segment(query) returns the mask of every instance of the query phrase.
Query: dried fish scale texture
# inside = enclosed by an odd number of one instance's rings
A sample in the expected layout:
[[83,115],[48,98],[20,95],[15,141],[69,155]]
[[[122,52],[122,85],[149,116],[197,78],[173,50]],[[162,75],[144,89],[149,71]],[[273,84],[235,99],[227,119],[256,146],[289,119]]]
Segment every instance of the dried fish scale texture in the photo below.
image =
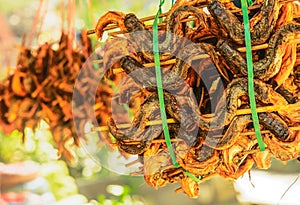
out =
[[[250,19],[251,39],[251,43],[254,45],[258,44],[265,43],[269,37],[277,21],[280,7],[277,0],[269,0],[264,2],[260,9],[260,13],[257,16]],[[238,44],[244,44],[244,29],[242,24],[239,19],[222,5],[222,3],[216,0],[213,0],[211,4],[208,5],[208,9],[211,14],[221,27],[225,29],[229,34],[231,40]]]
[[[210,33],[209,25],[207,21],[207,14],[201,10],[195,7],[191,6],[180,6],[174,10],[171,14],[166,17],[166,29],[164,33],[165,38],[162,43],[159,44],[159,48],[161,53],[160,58],[162,60],[166,60],[171,58],[178,51],[178,47],[185,43],[182,37],[185,37],[191,33],[197,33],[197,37],[204,36]],[[152,34],[145,26],[134,14],[131,13],[126,15],[124,22],[132,42],[137,51],[141,51],[142,56],[145,60],[153,62],[154,59],[152,51]],[[190,17],[195,17],[197,23],[195,28],[190,28],[183,23],[179,21]]]
[[[284,26],[275,32],[270,39],[268,43],[268,48],[266,52],[265,57],[258,61],[253,63],[254,73],[254,77],[262,80],[266,81],[273,77],[281,70],[283,57],[285,51],[287,46],[286,42],[291,38],[293,39],[300,31],[300,25],[292,23],[293,24],[288,24]],[[227,63],[232,66],[232,70],[235,74],[240,75],[247,76],[247,66],[245,58],[237,50],[230,46],[228,42],[224,40],[219,40],[217,47],[219,51],[224,57]]]

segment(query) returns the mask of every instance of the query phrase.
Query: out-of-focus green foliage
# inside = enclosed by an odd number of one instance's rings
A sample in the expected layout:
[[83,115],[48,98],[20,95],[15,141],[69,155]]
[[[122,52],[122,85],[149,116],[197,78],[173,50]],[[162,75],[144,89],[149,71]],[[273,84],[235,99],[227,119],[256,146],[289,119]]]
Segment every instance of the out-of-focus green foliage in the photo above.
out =
[[0,133],[0,161],[7,163],[11,163],[23,161],[30,160],[40,163],[42,163],[58,159],[57,153],[57,149],[54,148],[53,143],[53,138],[51,132],[47,129],[47,125],[43,122],[41,122],[39,127],[34,132],[30,129],[25,128],[25,140],[23,144],[22,139],[22,133],[15,130],[11,134],[7,135]]
[[14,1],[0,0],[0,11],[1,13],[12,12],[16,10],[21,9],[33,2],[37,2],[37,3],[39,2],[35,0],[19,1],[21,0]]
[[126,204],[135,205],[143,205],[144,203],[141,197],[139,196],[137,196],[131,195],[131,190],[129,186],[112,185],[108,185],[106,188],[107,192],[111,194],[112,196],[109,198],[102,194],[99,195],[98,198],[99,205],[104,205],[108,204],[113,205],[122,205]]
[[59,200],[64,198],[78,193],[78,189],[76,184],[74,178],[69,175],[69,171],[66,163],[62,160],[58,160],[57,151],[53,144],[53,138],[51,133],[48,129],[48,125],[43,122],[41,122],[38,128],[33,132],[32,130],[28,129],[25,130],[25,143],[22,142],[22,133],[15,131],[9,135],[5,135],[2,133],[0,133],[0,162],[7,163],[12,163],[29,160],[34,161],[40,164],[40,171],[41,175],[48,181],[51,191],[58,201]]
[[41,175],[49,182],[51,191],[58,200],[78,193],[78,189],[74,179],[73,177],[69,176],[69,172],[66,163],[60,160],[59,161],[55,161],[44,163],[41,166]]
[[75,195],[65,198],[61,200],[54,204],[57,205],[99,205],[96,203],[97,204],[90,202],[91,203],[87,203],[88,201],[86,197],[82,195],[76,194],[78,195]]

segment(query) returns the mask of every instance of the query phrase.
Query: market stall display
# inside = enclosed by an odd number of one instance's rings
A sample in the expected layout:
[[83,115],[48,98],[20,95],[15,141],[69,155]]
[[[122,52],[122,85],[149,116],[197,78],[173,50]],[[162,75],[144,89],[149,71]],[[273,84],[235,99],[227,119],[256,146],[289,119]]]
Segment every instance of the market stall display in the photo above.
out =
[[[150,21],[155,17],[138,18],[134,13],[127,14],[117,11],[110,11],[99,18],[95,29],[81,34],[81,45],[74,48],[68,35],[63,33],[57,49],[51,44],[41,45],[37,50],[21,47],[18,64],[15,72],[0,84],[0,127],[6,134],[16,129],[23,132],[25,127],[34,128],[42,119],[47,121],[52,132],[60,154],[71,161],[73,157],[69,147],[73,138],[76,145],[80,145],[80,140],[86,140],[85,133],[91,131],[98,131],[99,136],[106,146],[115,147],[125,156],[136,155],[142,164],[139,171],[131,174],[144,175],[145,180],[150,186],[158,188],[167,184],[178,182],[181,186],[177,191],[181,191],[193,198],[199,196],[199,183],[218,175],[226,179],[236,179],[248,172],[254,166],[260,169],[268,169],[271,165],[271,156],[283,161],[300,158],[300,107],[299,103],[300,87],[300,7],[298,1],[257,0],[249,9],[254,78],[253,82],[259,120],[266,150],[260,151],[254,131],[248,94],[247,63],[245,55],[244,31],[241,10],[233,2],[225,0],[194,0],[190,1],[178,0],[168,12],[160,15],[161,21],[158,25],[159,46],[165,106],[169,123],[170,139],[174,155],[171,154],[161,126],[160,105],[157,92],[157,78],[154,67],[153,39]],[[93,33],[106,44],[102,47],[92,51],[90,40],[87,35]],[[93,52],[97,59],[89,60]],[[133,121],[128,116],[128,112],[133,113]],[[124,104],[128,106],[126,112],[122,109]],[[87,124],[92,124],[91,129],[86,129]]]
[[[177,1],[168,13],[159,16],[165,18],[159,25],[159,45],[165,103],[173,149],[179,166],[174,165],[166,143],[161,125],[155,75],[151,25],[145,23],[154,17],[139,19],[132,13],[126,14],[121,12],[111,11],[99,18],[96,28],[88,33],[96,33],[97,37],[102,39],[106,30],[111,38],[107,40],[112,46],[105,47],[103,61],[96,61],[107,71],[106,78],[127,74],[126,83],[121,84],[121,92],[114,96],[119,103],[134,104],[136,99],[142,101],[133,121],[127,127],[120,122],[119,118],[112,116],[108,121],[108,130],[115,140],[115,144],[121,152],[138,156],[143,165],[137,174],[143,174],[147,183],[155,188],[179,181],[182,190],[190,197],[197,197],[199,193],[199,181],[194,178],[204,181],[215,175],[219,175],[227,179],[236,179],[243,175],[254,166],[261,169],[268,169],[271,165],[271,156],[283,161],[298,159],[300,150],[299,115],[299,85],[298,81],[300,25],[298,19],[299,2],[287,1],[256,1],[250,8],[250,27],[254,73],[254,88],[260,125],[266,150],[260,151],[253,129],[249,105],[247,71],[244,43],[244,32],[241,11],[232,1]],[[118,46],[114,46],[114,42],[123,42]],[[106,127],[101,127],[97,130],[104,131]],[[117,27],[121,30],[109,32]],[[139,94],[132,94],[133,90]]]

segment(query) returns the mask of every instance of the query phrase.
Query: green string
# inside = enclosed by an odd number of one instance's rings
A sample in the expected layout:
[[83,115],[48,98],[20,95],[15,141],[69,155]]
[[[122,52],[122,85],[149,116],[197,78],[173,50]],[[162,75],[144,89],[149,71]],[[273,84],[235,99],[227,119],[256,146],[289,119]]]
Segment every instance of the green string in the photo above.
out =
[[[165,0],[160,0],[159,8],[158,11],[157,15],[163,14],[162,13],[162,5],[164,4]],[[163,18],[159,18],[159,23],[162,23],[163,22]]]
[[183,171],[185,175],[186,175],[196,182],[199,183],[201,183],[201,179],[198,178],[194,175],[184,170],[185,171]]
[[160,110],[162,121],[163,131],[168,150],[169,152],[174,166],[177,168],[179,167],[178,163],[177,163],[175,154],[173,150],[168,127],[166,114],[165,107],[163,90],[162,85],[162,77],[160,65],[159,49],[158,42],[158,19],[159,13],[164,2],[164,0],[160,0],[159,9],[155,17],[153,25],[153,47],[154,57],[156,76],[156,80],[158,93],[158,97],[160,106]]
[[[159,13],[164,2],[164,0],[160,0],[159,9],[155,17],[153,24],[153,45],[154,61],[155,65],[156,79],[158,94],[158,98],[160,106],[160,110],[162,122],[163,131],[168,151],[170,154],[172,161],[173,164],[175,168],[179,168],[179,165],[176,159],[176,158],[175,154],[173,150],[169,132],[166,114],[164,99],[164,96],[162,84],[162,74],[161,72],[160,61],[158,35],[158,19]],[[186,175],[195,181],[199,183],[201,182],[201,180],[192,174],[188,172],[185,170],[183,170],[184,174]]]
[[260,128],[257,111],[256,108],[256,104],[254,90],[254,80],[253,82],[254,77],[253,70],[251,40],[249,22],[248,13],[248,9],[247,0],[241,0],[242,6],[242,10],[244,25],[245,34],[246,54],[247,63],[248,75],[248,93],[250,101],[250,105],[251,109],[253,123],[256,136],[260,150],[260,151],[264,151],[265,149],[265,145],[262,139],[262,134],[261,136]]
[[248,7],[249,5],[250,7],[253,3],[253,1],[251,0],[247,0]]

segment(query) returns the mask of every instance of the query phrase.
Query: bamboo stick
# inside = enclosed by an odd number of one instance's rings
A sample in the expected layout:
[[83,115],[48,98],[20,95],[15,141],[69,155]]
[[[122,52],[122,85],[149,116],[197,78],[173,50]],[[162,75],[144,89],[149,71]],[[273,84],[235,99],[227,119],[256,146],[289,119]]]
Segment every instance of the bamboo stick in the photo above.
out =
[[127,167],[127,168],[132,166],[138,163],[140,163],[140,159],[135,159],[137,160],[134,160],[126,164],[125,163],[125,167]]
[[[151,16],[140,18],[140,21],[143,22],[149,21],[154,19],[155,17],[155,15],[151,15]],[[109,26],[108,26],[103,29],[105,31],[106,31],[118,28],[118,26],[114,24]],[[247,8],[250,10],[256,9],[261,7],[261,5],[254,5]],[[278,3],[282,4],[295,1],[296,0],[283,0]],[[186,22],[190,21],[197,20],[196,18],[188,18],[190,19],[185,19],[180,22]],[[88,35],[96,33],[94,29],[91,30],[88,30],[87,33]],[[166,17],[168,14],[168,12],[167,12],[159,15],[159,18],[164,17]],[[236,10],[231,10],[232,14],[233,13],[241,12],[241,9],[234,9]],[[165,25],[165,23],[161,23],[157,25],[160,27]],[[151,28],[152,26],[153,25],[149,25],[145,27],[147,27]],[[203,3],[208,1],[204,0]],[[208,5],[203,5],[203,7],[207,6]],[[201,3],[200,1],[199,3]],[[120,34],[119,32],[118,34]]]
[[[258,113],[265,112],[270,112],[286,110],[294,111],[296,110],[300,110],[300,104],[298,103],[296,104],[291,104],[278,106],[278,105],[269,106],[261,107],[257,107],[257,111]],[[251,114],[251,109],[238,109],[236,115],[242,115]],[[108,127],[106,126],[101,126],[99,127],[93,128],[92,131],[106,132],[109,131]],[[147,122],[146,121],[146,126],[150,126],[157,125],[161,124],[163,122],[160,120],[155,120]],[[121,129],[123,129],[131,127],[131,124],[121,124],[117,126]],[[176,120],[172,118],[168,118],[170,119],[167,119],[167,123],[170,124],[176,123]],[[210,117],[213,117],[213,114],[207,114],[203,116],[208,118]]]
[[[163,139],[155,139],[150,142],[154,144],[160,144],[165,143],[167,142]],[[240,134],[240,136],[244,136],[255,135],[255,132],[244,132]],[[136,141],[124,140],[124,142],[125,142],[132,145],[138,144],[141,142]],[[178,138],[174,138],[170,140],[172,141],[170,142],[176,142],[185,141],[182,139]],[[289,129],[294,131],[298,131],[300,130],[300,126],[296,127],[289,127]],[[261,134],[269,134],[272,133],[268,130],[263,130],[262,129]],[[134,161],[132,162],[129,163],[132,164],[137,162]],[[118,145],[115,143],[111,144],[114,145]]]
[[[264,49],[268,48],[268,44],[266,43],[264,44],[252,46],[252,51],[255,51]],[[196,60],[200,59],[209,58],[209,55],[205,54],[200,54],[202,55],[197,55],[192,58],[192,60]],[[161,62],[161,66],[166,65],[174,64],[176,61],[176,59],[172,59],[168,60]],[[296,38],[298,39],[293,39],[289,40],[289,43],[292,44],[300,44],[300,38]],[[123,70],[122,68],[114,68],[113,71],[114,75],[115,74],[123,72]],[[142,65],[147,68],[153,67],[156,65],[153,63],[147,63]],[[246,48],[245,47],[241,47],[241,48],[236,49],[241,52],[246,52]],[[99,59],[101,60],[94,60],[93,63],[103,63],[103,59]]]

